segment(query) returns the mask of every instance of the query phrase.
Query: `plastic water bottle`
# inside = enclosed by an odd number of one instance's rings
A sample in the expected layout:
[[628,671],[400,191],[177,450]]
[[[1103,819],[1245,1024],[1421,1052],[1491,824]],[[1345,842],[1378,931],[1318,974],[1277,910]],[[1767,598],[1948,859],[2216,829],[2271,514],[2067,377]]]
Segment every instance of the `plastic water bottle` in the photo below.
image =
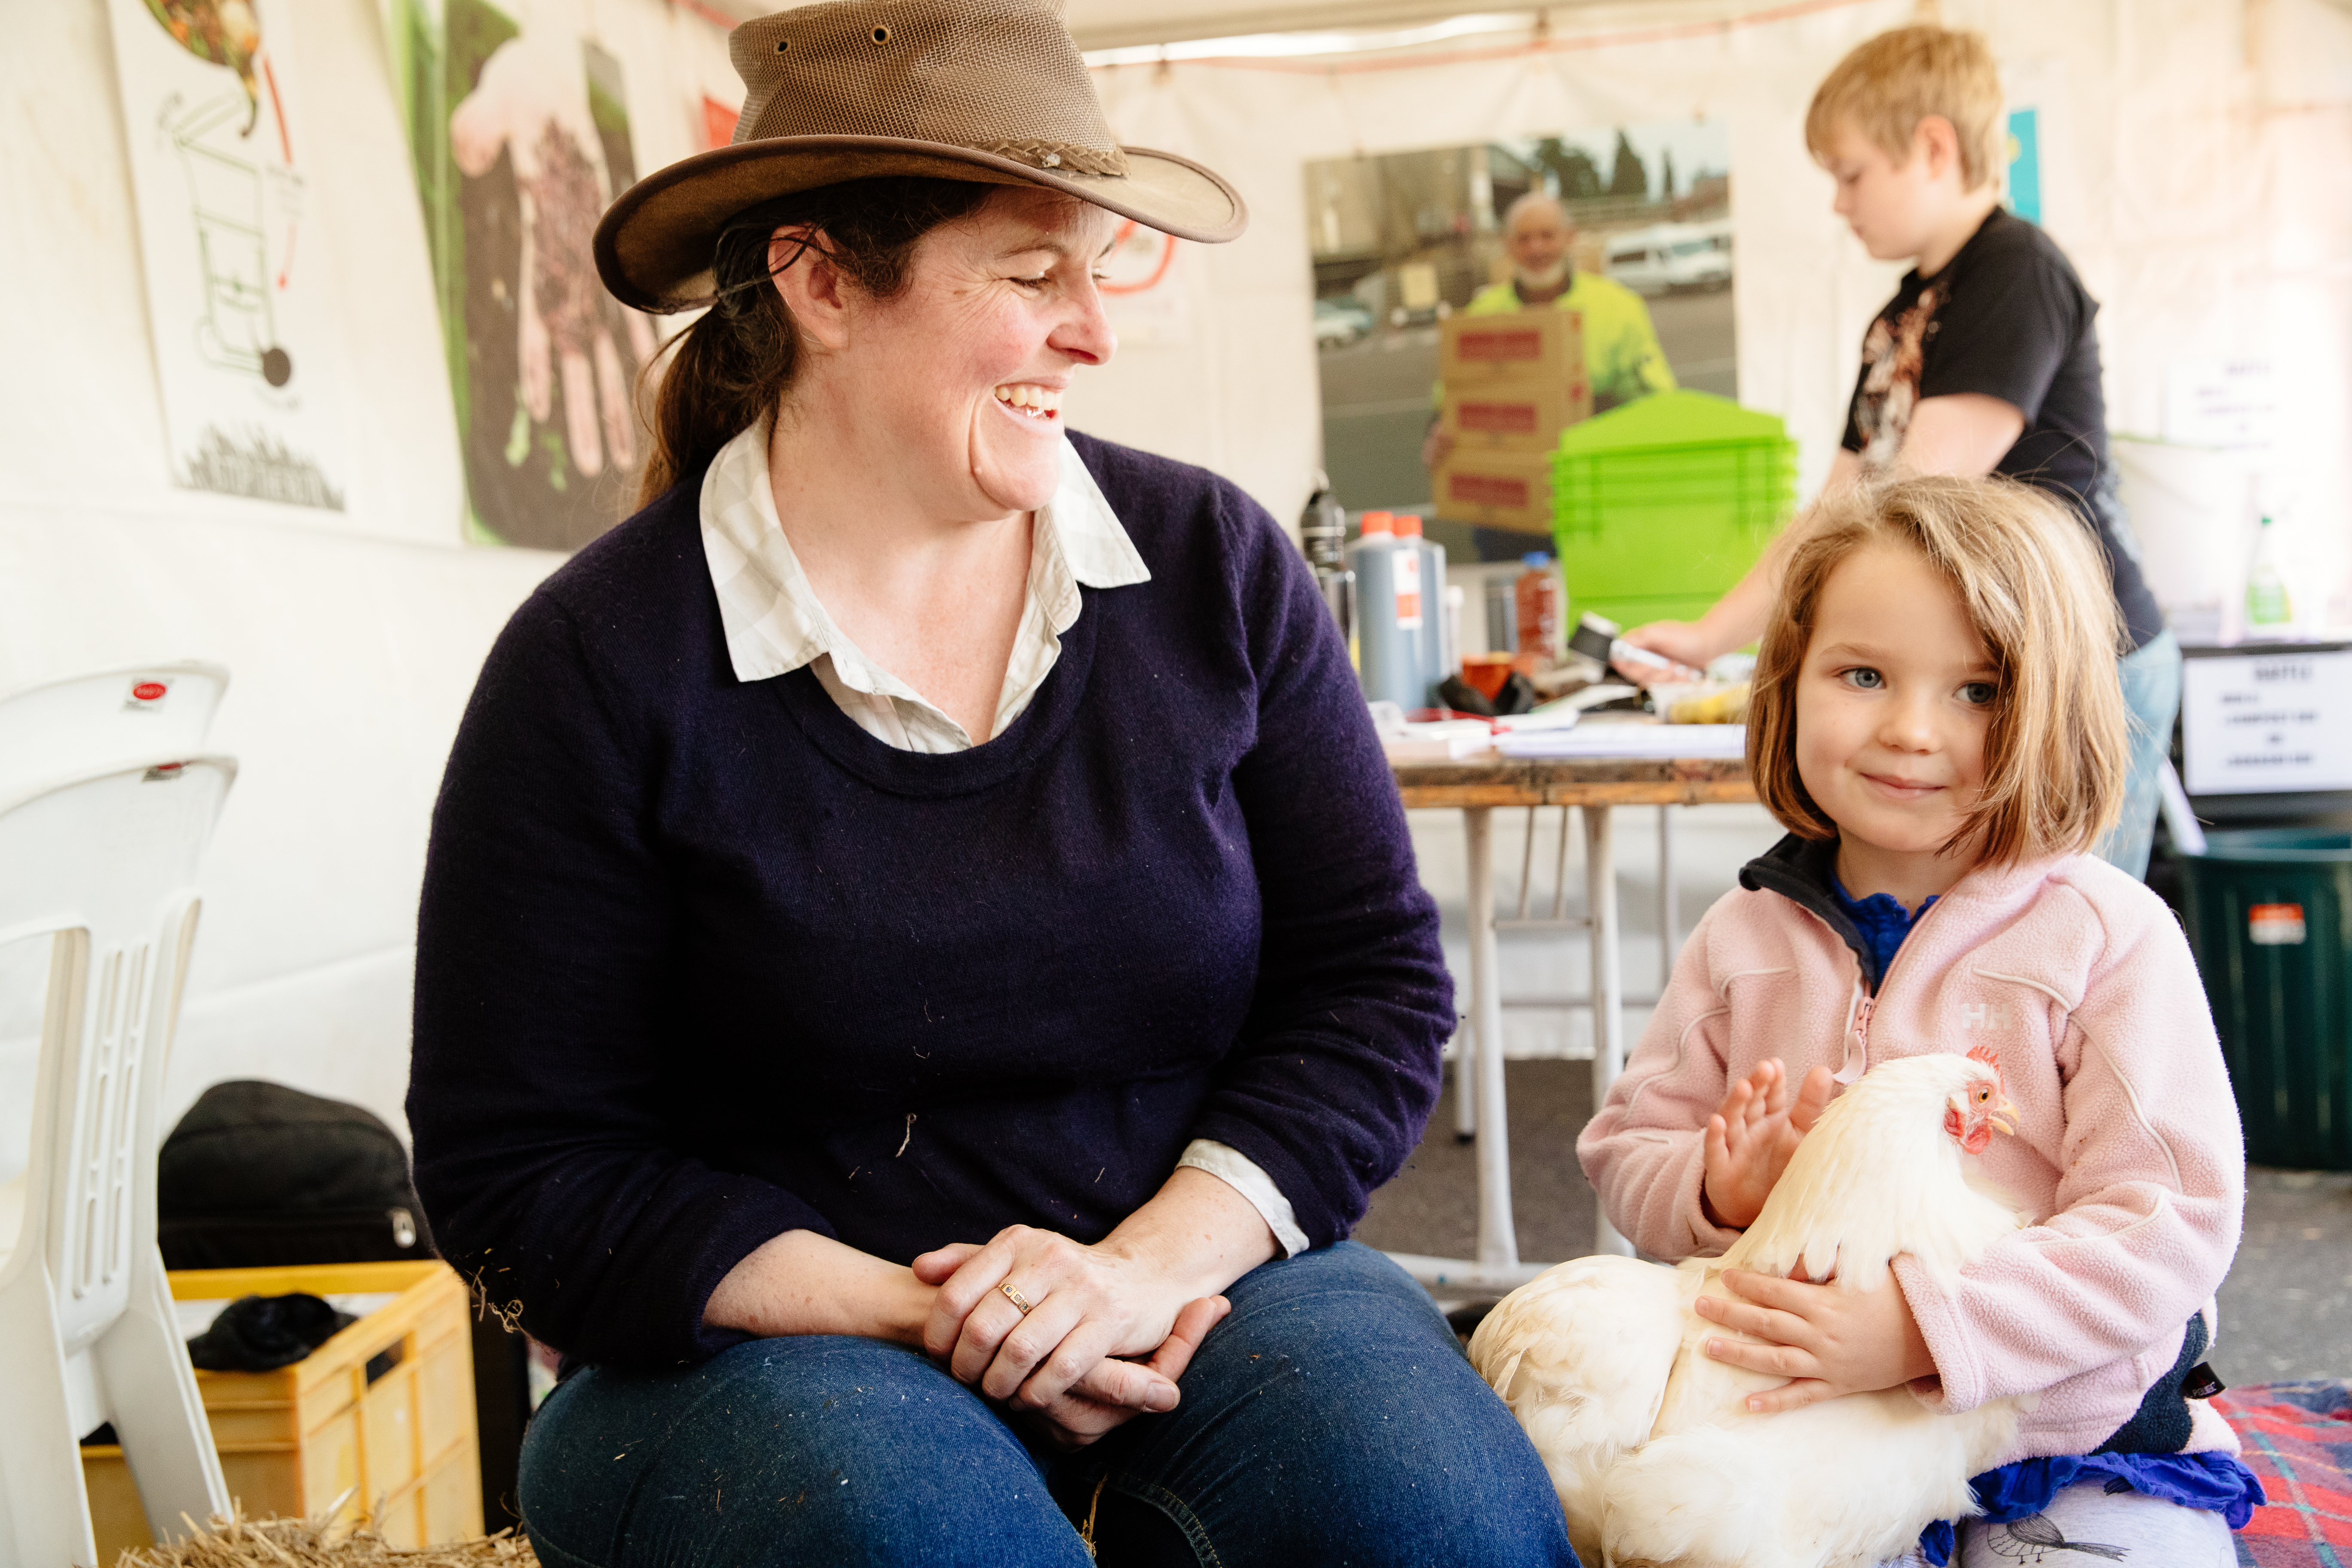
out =
[[1414,544],[1421,555],[1424,613],[1420,658],[1424,691],[1424,705],[1443,705],[1433,688],[1458,666],[1456,632],[1452,617],[1448,615],[1447,555],[1444,547],[1425,539],[1421,517],[1412,513],[1394,514],[1392,526],[1398,538]]
[[1517,634],[1515,668],[1530,675],[1551,665],[1560,656],[1563,613],[1563,584],[1548,552],[1528,552],[1522,557],[1523,570],[1515,582]]
[[2293,626],[2294,617],[2291,595],[2277,563],[2273,517],[2265,512],[2260,519],[2260,526],[2248,573],[2245,605],[2246,631],[2252,636],[2278,636]]
[[1398,538],[1395,517],[1382,510],[1365,513],[1359,540],[1348,548],[1348,562],[1355,576],[1360,682],[1367,700],[1393,701],[1407,711],[1428,706],[1430,682],[1423,647],[1435,615],[1424,580],[1424,557],[1417,538]]

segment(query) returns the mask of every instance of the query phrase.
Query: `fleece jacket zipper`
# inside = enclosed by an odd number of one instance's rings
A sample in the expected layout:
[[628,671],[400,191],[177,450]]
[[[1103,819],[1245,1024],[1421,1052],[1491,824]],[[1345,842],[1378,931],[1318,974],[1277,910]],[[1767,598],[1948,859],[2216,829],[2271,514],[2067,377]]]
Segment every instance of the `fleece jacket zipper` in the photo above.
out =
[[1852,1083],[1869,1065],[1869,1026],[1877,1001],[1920,925],[1948,900],[1941,899],[1917,917],[1883,976],[1876,972],[1876,961],[1859,931],[1836,902],[1832,890],[1837,845],[1835,840],[1809,840],[1791,834],[1742,868],[1738,882],[1751,890],[1770,890],[1786,898],[1823,924],[1847,946],[1855,962],[1855,986],[1861,993],[1850,1017],[1844,1057],[1835,1078],[1841,1083]]

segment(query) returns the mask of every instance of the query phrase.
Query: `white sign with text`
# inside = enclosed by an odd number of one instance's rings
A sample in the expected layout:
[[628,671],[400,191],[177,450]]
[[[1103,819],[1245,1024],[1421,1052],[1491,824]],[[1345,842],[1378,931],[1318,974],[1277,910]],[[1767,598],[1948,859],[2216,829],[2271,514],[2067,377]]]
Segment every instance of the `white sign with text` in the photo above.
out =
[[2188,658],[2183,670],[2184,785],[2191,795],[2352,789],[2352,651],[2302,652],[2283,648]]

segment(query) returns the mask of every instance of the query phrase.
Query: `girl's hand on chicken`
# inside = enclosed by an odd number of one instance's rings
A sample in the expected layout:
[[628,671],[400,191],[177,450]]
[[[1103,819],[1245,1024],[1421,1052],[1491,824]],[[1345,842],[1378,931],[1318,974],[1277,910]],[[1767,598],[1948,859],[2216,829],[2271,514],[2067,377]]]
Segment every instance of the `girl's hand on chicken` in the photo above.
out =
[[1780,1412],[1846,1394],[1896,1387],[1937,1371],[1898,1282],[1890,1278],[1885,1288],[1856,1293],[1811,1281],[1801,1265],[1788,1279],[1732,1268],[1720,1279],[1738,1300],[1701,1296],[1695,1304],[1698,1316],[1767,1342],[1710,1338],[1704,1348],[1711,1359],[1790,1380],[1747,1398],[1747,1409],[1756,1414]]
[[1769,1058],[1732,1086],[1717,1112],[1709,1118],[1705,1138],[1705,1177],[1701,1201],[1710,1221],[1726,1228],[1743,1229],[1754,1222],[1799,1143],[1827,1105],[1835,1084],[1827,1066],[1815,1067],[1792,1094],[1782,1061]]

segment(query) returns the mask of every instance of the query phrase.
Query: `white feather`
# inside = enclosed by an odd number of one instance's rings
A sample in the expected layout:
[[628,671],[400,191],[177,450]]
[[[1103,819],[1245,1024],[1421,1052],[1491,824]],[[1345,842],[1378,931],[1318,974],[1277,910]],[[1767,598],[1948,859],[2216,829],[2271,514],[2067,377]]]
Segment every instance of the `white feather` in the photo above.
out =
[[1828,1107],[1795,1152],[1758,1219],[1724,1256],[1722,1265],[1785,1277],[1801,1258],[1811,1278],[1822,1280],[1834,1272],[1846,1289],[1868,1291],[1885,1283],[1889,1260],[1908,1252],[1948,1288],[1961,1267],[2021,1222],[2011,1205],[1969,1183],[1959,1145],[1941,1130],[1948,1107],[1990,1076],[1999,1092],[1996,1069],[1966,1057],[1929,1055],[1885,1063],[1866,1073]]
[[1856,1292],[1892,1287],[1891,1258],[1907,1252],[1945,1281],[2022,1219],[2000,1198],[1971,1186],[1944,1115],[1998,1071],[1969,1058],[1934,1055],[1881,1064],[1831,1105],[1801,1143],[1756,1222],[1722,1258],[1691,1259],[1674,1269],[1617,1258],[1586,1258],[1550,1269],[1496,1306],[1471,1340],[1470,1358],[1527,1429],[1556,1486],[1579,1557],[1596,1565],[1688,1564],[1697,1568],[1864,1568],[1903,1553],[1928,1521],[1976,1512],[1966,1479],[1998,1460],[2014,1439],[2018,1405],[2001,1400],[1958,1415],[1937,1415],[1904,1389],[1853,1395],[1776,1415],[1747,1413],[1746,1395],[1783,1381],[1706,1357],[1706,1337],[1748,1338],[1698,1318],[1691,1307],[1699,1294],[1727,1295],[1719,1277],[1727,1267],[1786,1276],[1801,1259],[1809,1275]]
[[1581,1561],[1600,1564],[1603,1478],[1621,1454],[1650,1436],[1689,1307],[1676,1271],[1620,1257],[1596,1255],[1557,1266],[1507,1297],[1480,1323],[1468,1346],[1471,1360],[1528,1431],[1550,1475],[1566,1514],[1570,1539]]

